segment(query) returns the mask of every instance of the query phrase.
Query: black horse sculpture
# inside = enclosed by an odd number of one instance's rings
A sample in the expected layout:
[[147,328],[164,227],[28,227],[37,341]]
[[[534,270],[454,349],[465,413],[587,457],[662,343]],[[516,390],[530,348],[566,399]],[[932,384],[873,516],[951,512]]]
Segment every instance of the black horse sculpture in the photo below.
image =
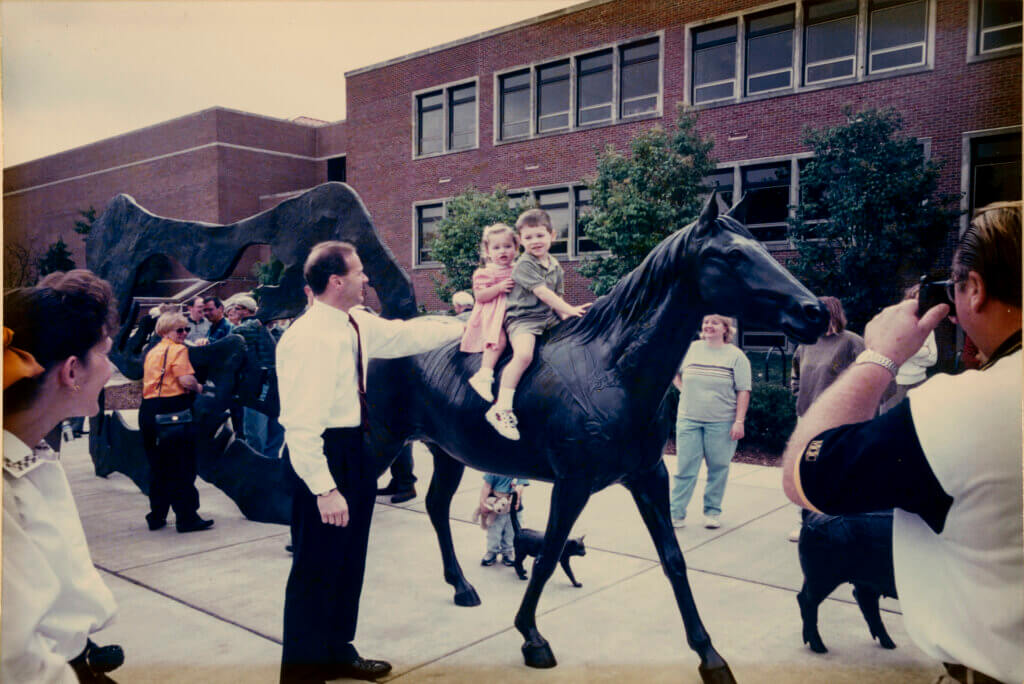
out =
[[[369,396],[371,423],[367,444],[382,474],[408,440],[424,440],[434,455],[435,466],[426,504],[440,544],[445,580],[455,588],[455,604],[469,606],[481,602],[456,560],[449,523],[450,503],[466,465],[489,472],[526,476],[554,483],[544,544],[514,623],[525,639],[523,651],[527,666],[550,667],[556,664],[551,648],[537,629],[535,616],[540,594],[556,565],[571,528],[592,493],[618,482],[630,489],[674,590],[690,646],[698,653],[704,682],[734,682],[733,676],[702,625],[687,578],[685,564],[669,519],[668,475],[661,456],[669,425],[662,418],[667,388],[706,312],[738,315],[744,322],[781,330],[802,342],[814,341],[824,330],[829,317],[815,297],[797,282],[733,216],[720,215],[714,194],[695,223],[669,236],[609,294],[599,299],[584,318],[563,322],[538,343],[534,362],[520,383],[516,401],[522,439],[514,443],[498,437],[482,417],[487,406],[465,382],[479,367],[480,355],[461,354],[456,343],[419,356],[370,363]],[[142,211],[127,199],[116,198],[101,219],[107,234],[90,234],[90,267],[106,277],[115,276],[115,290],[123,303],[128,299],[136,270],[146,258],[159,253],[175,255],[196,274],[213,278],[226,273],[247,244],[266,242],[287,267],[280,289],[267,291],[269,312],[262,318],[295,315],[301,304],[300,267],[313,244],[325,239],[346,239],[356,244],[387,317],[409,318],[416,310],[410,282],[378,238],[360,200],[346,185],[331,183],[236,225],[214,226],[162,219]],[[172,248],[174,230],[187,231],[183,256]],[[121,248],[122,225],[133,225],[133,249]],[[106,249],[120,249],[122,263],[106,258]],[[223,451],[224,465],[230,467],[231,449]],[[152,245],[141,233],[158,237]]]
[[550,667],[557,663],[534,618],[540,595],[555,567],[571,528],[592,494],[616,482],[631,491],[674,590],[690,645],[700,657],[700,671],[705,682],[733,682],[733,677],[702,625],[687,579],[685,564],[670,521],[668,472],[661,457],[669,426],[660,416],[669,385],[706,312],[737,315],[745,322],[783,331],[789,336],[808,343],[823,333],[829,316],[814,296],[793,278],[735,218],[718,213],[716,197],[711,197],[696,222],[668,237],[607,295],[597,300],[584,318],[561,322],[538,345],[535,359],[517,389],[516,407],[522,439],[515,442],[499,438],[483,418],[487,405],[465,382],[479,368],[480,356],[459,353],[457,343],[411,358],[371,362],[368,386],[372,425],[371,444],[381,464],[389,462],[408,439],[423,440],[434,454],[435,468],[425,504],[441,545],[445,580],[455,588],[455,603],[473,606],[480,601],[460,568],[453,547],[449,521],[449,505],[466,465],[482,471],[533,478],[554,483],[544,543],[514,623],[525,639],[523,651],[527,666]]

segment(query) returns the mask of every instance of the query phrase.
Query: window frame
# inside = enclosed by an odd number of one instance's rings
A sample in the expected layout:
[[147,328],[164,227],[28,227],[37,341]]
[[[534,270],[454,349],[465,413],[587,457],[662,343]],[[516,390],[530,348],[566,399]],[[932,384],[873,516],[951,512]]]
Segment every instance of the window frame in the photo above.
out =
[[982,19],[981,3],[985,0],[969,0],[969,12],[967,42],[967,55],[966,62],[971,63],[1020,55],[1022,51],[1022,45],[1018,44],[992,50],[983,51],[979,41],[979,37],[982,31],[981,23]]
[[[659,30],[612,43],[607,43],[525,64],[521,64],[492,73],[494,89],[492,143],[496,146],[635,121],[662,117],[665,99],[665,30]],[[626,115],[622,114],[624,106],[621,96],[622,53],[624,49],[655,40],[658,44],[657,61],[657,91],[644,97],[655,96],[656,102],[653,110]],[[579,102],[580,61],[605,51],[611,51],[611,88],[610,101],[600,106],[611,106],[612,115],[609,119],[579,124],[580,109]],[[569,126],[546,131],[539,131],[540,105],[540,91],[539,70],[566,61],[569,66]],[[502,79],[525,71],[530,74],[529,119],[529,131],[526,135],[504,138],[502,128],[502,113],[503,101]]]
[[[412,159],[416,160],[458,153],[480,148],[480,90],[479,77],[467,78],[413,91],[411,95],[411,138]],[[452,132],[452,95],[453,91],[471,85],[475,88],[473,112],[474,132],[472,145],[466,147],[452,148],[451,144]],[[420,99],[435,93],[441,94],[442,103],[442,150],[434,152],[420,153]]]
[[971,206],[971,169],[973,168],[972,149],[973,142],[979,138],[985,138],[1013,134],[1022,134],[1022,125],[1010,126],[963,132],[962,137],[961,164],[961,212],[959,228],[959,237],[967,230],[971,218],[969,214]]
[[[923,0],[925,7],[925,31],[924,62],[916,65],[895,67],[872,72],[868,68],[870,31],[869,18],[871,0],[857,0],[853,74],[846,76],[836,77],[808,83],[806,50],[807,6],[814,3],[810,0],[781,0],[715,16],[684,24],[683,100],[685,104],[695,109],[712,108],[895,77],[933,70],[935,61],[936,11],[937,0]],[[794,12],[792,67],[791,86],[746,95],[748,26],[750,17],[793,6]],[[694,96],[694,59],[695,45],[694,32],[715,25],[735,20],[737,25],[735,68],[734,76],[738,85],[731,96],[697,103]],[[971,0],[972,7],[981,0]],[[836,19],[846,18],[852,15],[844,15]],[[906,0],[905,5],[916,0]]]
[[436,261],[420,261],[420,255],[422,251],[420,241],[420,213],[422,209],[435,206],[441,206],[441,217],[437,220],[443,220],[447,214],[447,204],[450,198],[413,201],[411,213],[412,230],[411,251],[411,263],[413,269],[422,269],[443,267],[443,263]]
[[[930,13],[928,0],[906,0],[902,2],[886,2],[885,6],[876,8],[871,6],[872,2],[877,0],[869,0],[868,7],[868,23],[866,41],[867,51],[865,64],[868,73],[874,75],[917,68],[926,65],[928,61],[928,26]],[[883,48],[876,51],[871,48],[872,39],[873,17],[876,12],[880,12],[917,3],[922,4],[925,11],[925,23],[924,40],[912,43],[905,43],[895,47]],[[922,61],[916,63],[876,69],[871,68],[874,56],[910,49],[919,45],[922,49]]]

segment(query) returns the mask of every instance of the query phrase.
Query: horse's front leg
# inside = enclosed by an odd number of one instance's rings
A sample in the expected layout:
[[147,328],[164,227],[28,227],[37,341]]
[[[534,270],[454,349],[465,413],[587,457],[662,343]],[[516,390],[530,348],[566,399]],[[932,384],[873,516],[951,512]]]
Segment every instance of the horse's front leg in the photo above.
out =
[[526,641],[522,647],[526,665],[538,668],[554,667],[557,663],[548,642],[541,636],[536,626],[536,611],[542,589],[556,567],[572,527],[589,498],[590,490],[589,482],[582,480],[569,480],[559,479],[554,483],[549,517],[541,550],[534,563],[528,586],[514,623]]
[[458,487],[465,467],[434,444],[427,444],[434,458],[434,471],[426,498],[426,508],[438,539],[444,570],[444,580],[455,588],[454,602],[460,606],[479,606],[481,602],[475,589],[466,579],[456,557],[450,528],[450,504],[454,494]]
[[699,671],[704,684],[735,684],[735,680],[726,662],[715,650],[699,616],[687,577],[685,562],[670,521],[668,474],[664,462],[660,462],[649,471],[627,481],[626,485],[632,494],[656,547],[664,572],[671,582],[684,624],[688,644],[700,657]]

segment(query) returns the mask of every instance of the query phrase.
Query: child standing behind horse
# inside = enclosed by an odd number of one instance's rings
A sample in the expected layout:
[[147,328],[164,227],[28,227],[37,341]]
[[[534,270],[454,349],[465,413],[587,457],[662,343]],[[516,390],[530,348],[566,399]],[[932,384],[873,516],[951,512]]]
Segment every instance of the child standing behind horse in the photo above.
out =
[[484,229],[480,249],[483,266],[475,271],[472,278],[475,301],[461,341],[460,350],[468,353],[482,352],[481,368],[468,381],[471,387],[487,401],[494,402],[492,388],[494,377],[493,371],[498,359],[506,346],[506,335],[503,329],[508,293],[513,290],[512,265],[518,251],[518,239],[514,230],[508,225],[497,223]]
[[564,273],[557,260],[549,254],[553,236],[553,229],[548,213],[540,209],[530,209],[522,213],[515,224],[524,252],[516,261],[511,274],[514,285],[507,297],[505,329],[514,354],[502,373],[497,401],[485,414],[486,419],[500,435],[511,440],[519,440],[516,416],[513,411],[514,392],[522,376],[532,361],[536,339],[554,322],[552,312],[562,319],[583,316],[590,304],[573,306],[564,301]]
[[503,565],[510,567],[515,564],[514,549],[514,532],[511,520],[511,495],[513,491],[517,494],[514,504],[517,510],[522,508],[523,487],[528,485],[529,481],[524,478],[514,478],[485,472],[483,476],[484,483],[481,491],[479,505],[477,512],[482,519],[481,524],[487,531],[487,547],[485,555],[481,561],[481,566],[490,566],[494,564],[500,552]]

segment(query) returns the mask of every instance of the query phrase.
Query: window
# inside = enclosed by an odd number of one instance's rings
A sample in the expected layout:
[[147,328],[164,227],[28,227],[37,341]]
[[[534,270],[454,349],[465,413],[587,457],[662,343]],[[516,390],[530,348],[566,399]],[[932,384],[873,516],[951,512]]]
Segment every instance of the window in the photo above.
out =
[[476,83],[466,83],[415,95],[416,124],[415,141],[415,156],[423,156],[474,148],[477,144],[477,128]]
[[973,216],[974,210],[996,201],[1009,201],[1021,199],[1021,134],[1017,132],[970,139],[970,207],[969,216]]
[[748,95],[782,89],[789,89],[793,84],[793,38],[795,11],[793,6],[748,17],[746,36],[746,91]]
[[500,96],[500,131],[501,139],[505,140],[530,136],[530,87],[531,76],[528,70],[505,75],[499,78]]
[[430,246],[437,234],[437,224],[444,216],[444,204],[439,202],[434,204],[426,204],[415,207],[415,218],[416,224],[414,249],[416,257],[416,265],[431,263],[432,259]]
[[581,254],[601,251],[600,245],[592,239],[587,238],[580,225],[580,219],[591,211],[592,207],[592,199],[590,189],[585,187],[579,187],[575,189],[575,215],[574,224],[576,228],[575,232],[576,246],[576,254]]
[[570,65],[568,60],[561,61],[537,68],[538,93],[537,116],[537,132],[545,132],[568,129],[570,125]]
[[737,22],[734,20],[723,24],[715,25],[694,32],[693,65],[693,103],[700,103],[732,98],[735,92]]
[[872,4],[869,16],[869,44],[868,69],[871,73],[924,64],[926,59],[927,13],[927,5],[925,0],[917,0],[913,2],[880,2],[876,0]]
[[1012,48],[1020,48],[1022,43],[1022,3],[1018,0],[980,0],[980,7],[977,38],[978,54],[985,54]]
[[620,109],[622,118],[624,117],[657,111],[659,87],[659,39],[649,39],[621,49],[620,82]]
[[821,83],[854,76],[856,63],[857,0],[832,0],[808,5],[805,10],[804,57],[804,84]]
[[717,170],[705,177],[703,185],[706,189],[707,195],[713,190],[717,189],[718,195],[728,207],[733,206],[734,171],[731,167]]
[[327,160],[327,181],[333,181],[346,182],[346,156],[339,156]]
[[549,214],[554,232],[550,253],[557,255],[568,255],[569,220],[570,216],[569,207],[569,188],[539,191],[534,193],[538,206]]
[[[929,66],[932,60],[929,37],[934,31],[935,0],[805,0],[797,3],[712,19],[710,23],[693,25],[689,28],[690,68],[687,72],[690,102],[697,105],[741,100],[745,98],[787,93],[838,82],[870,79],[876,75]],[[1019,44],[1020,27],[1018,2],[1016,30],[1011,27],[1012,18],[1006,19],[1008,30],[1015,30]],[[984,4],[998,0],[973,0]],[[994,42],[1012,39],[993,37]],[[1002,16],[1010,17],[1009,9]]]
[[496,127],[496,141],[513,141],[537,135],[569,131],[588,126],[613,123],[632,117],[659,113],[661,105],[661,38],[653,37],[571,56],[498,75],[496,81],[498,121]]
[[747,195],[747,226],[754,235],[763,242],[785,240],[787,233],[787,224],[791,178],[791,165],[788,161],[783,163],[743,167],[741,171],[742,185],[742,192]]

